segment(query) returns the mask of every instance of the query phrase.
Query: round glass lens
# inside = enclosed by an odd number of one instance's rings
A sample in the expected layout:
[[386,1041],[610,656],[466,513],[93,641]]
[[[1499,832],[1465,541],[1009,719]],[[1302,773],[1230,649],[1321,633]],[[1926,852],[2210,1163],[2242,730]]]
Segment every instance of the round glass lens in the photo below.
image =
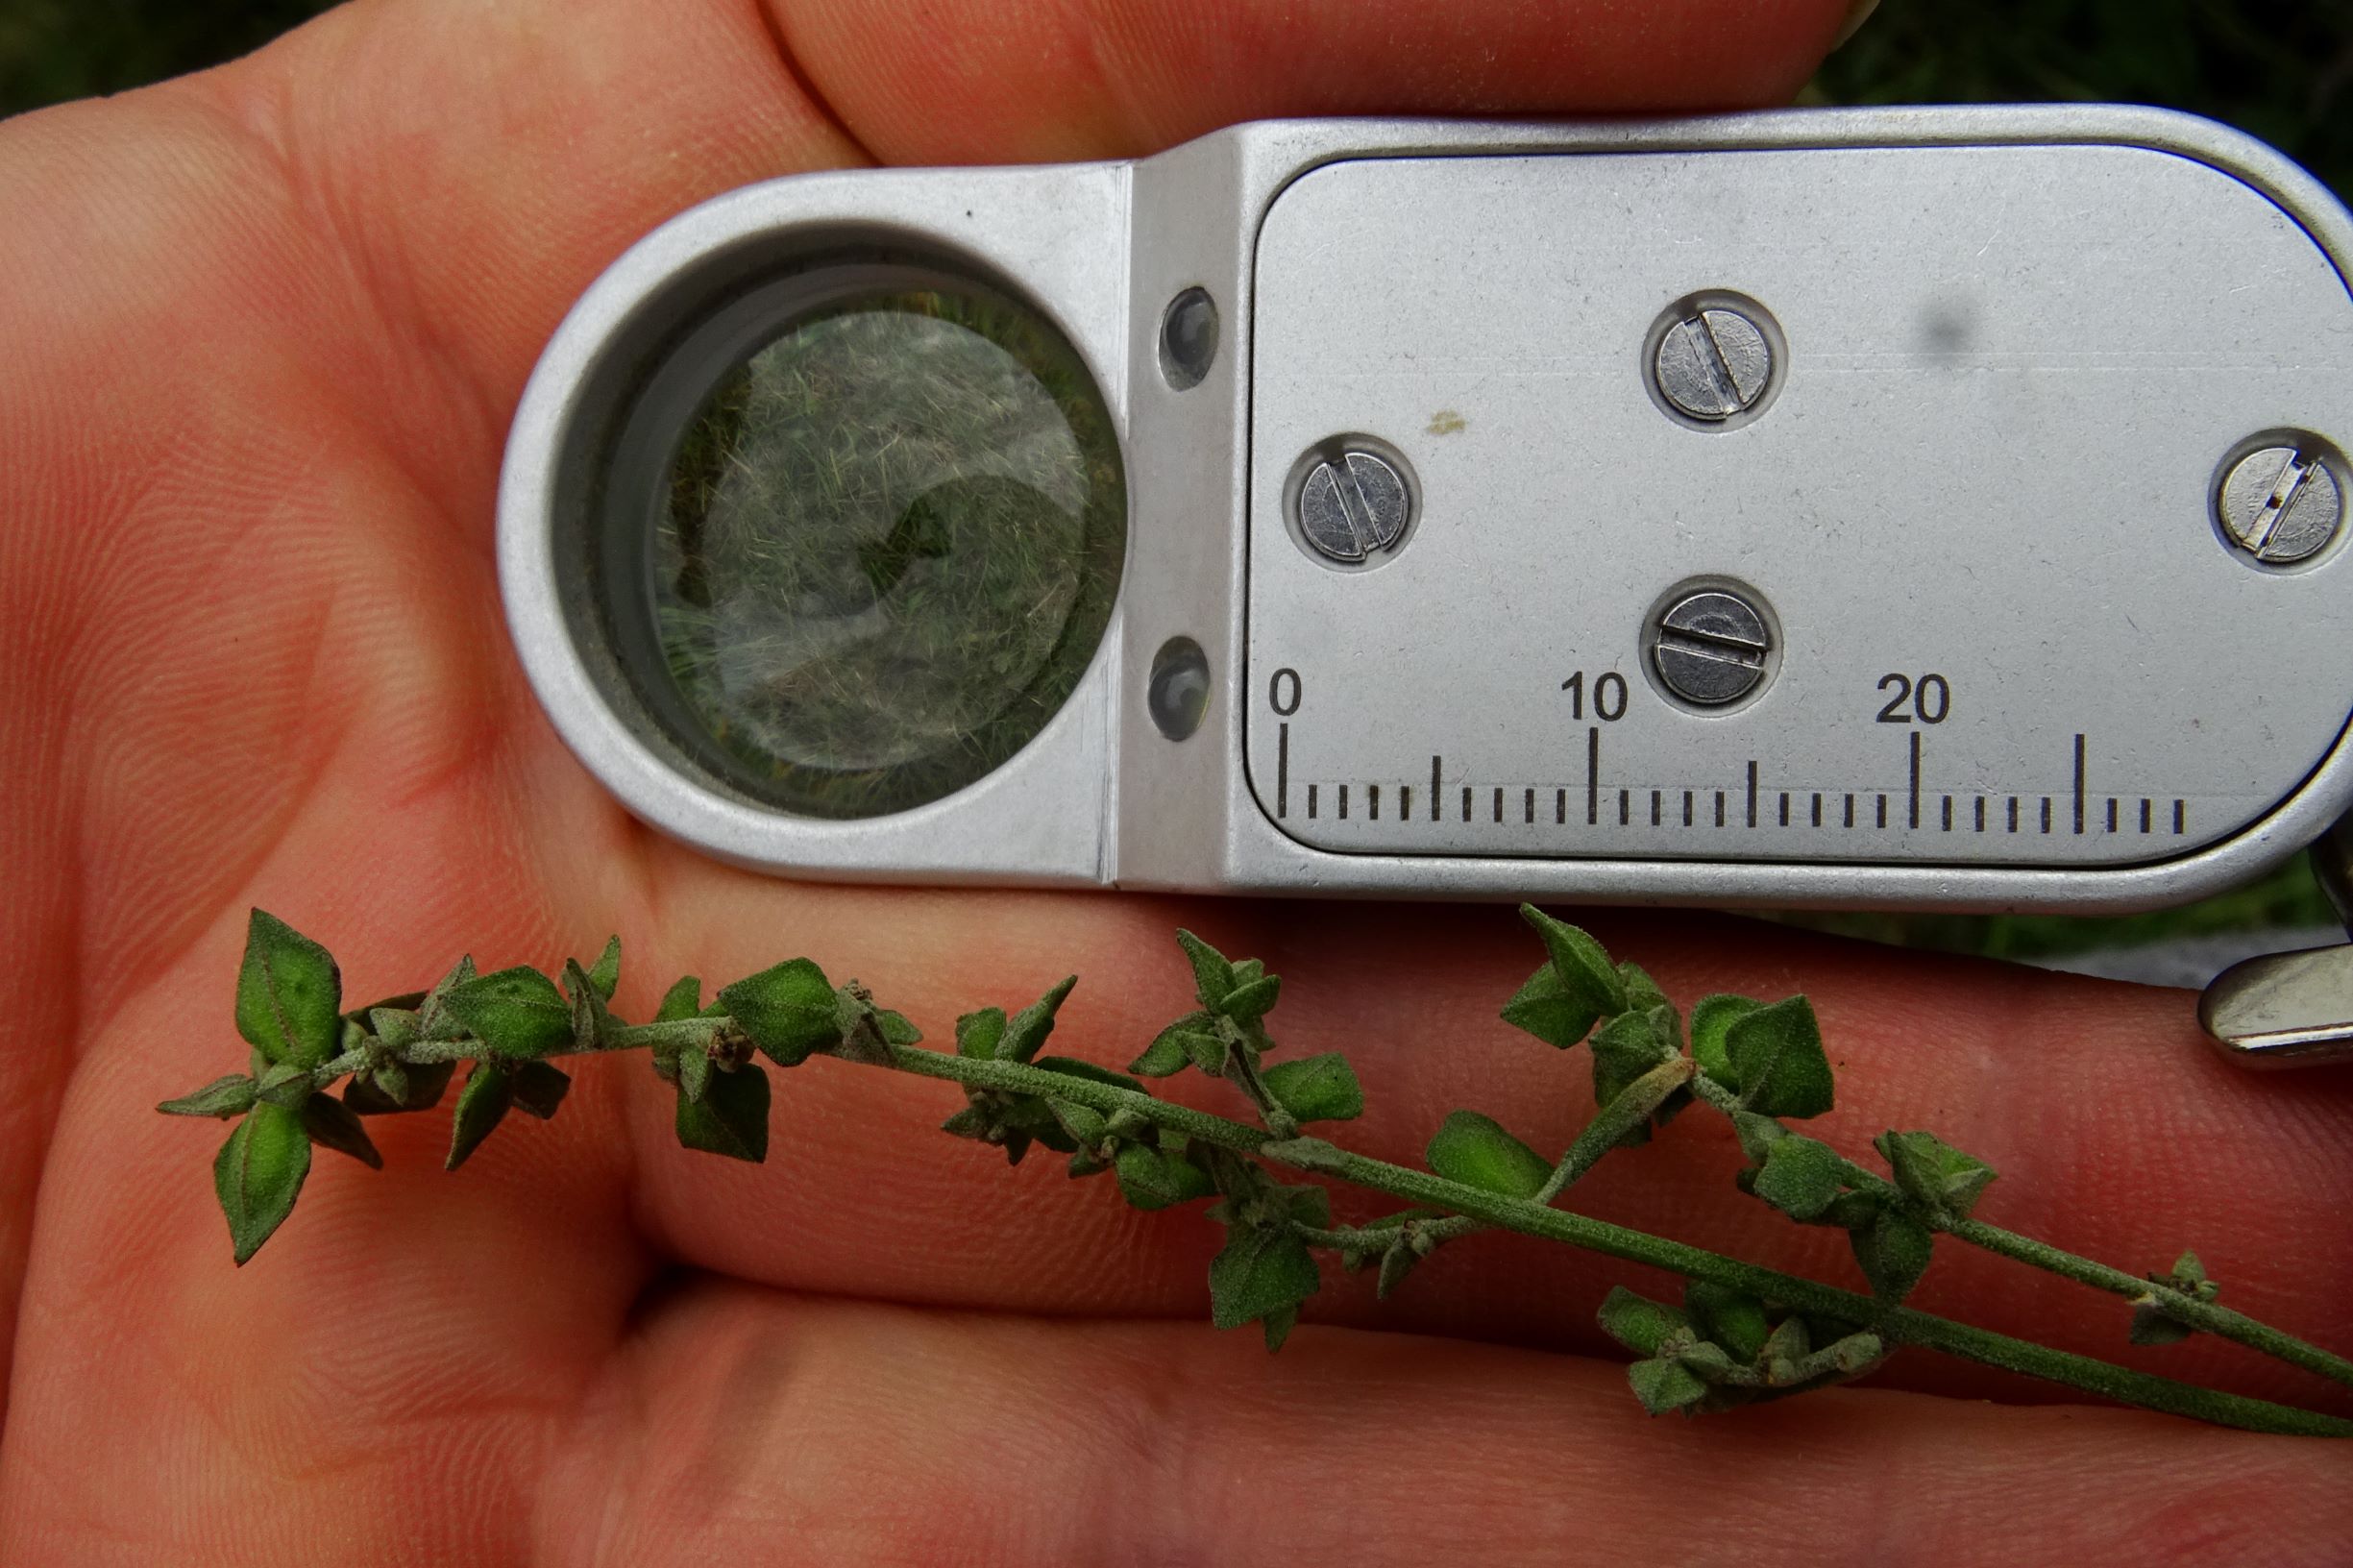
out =
[[1097,648],[1113,606],[1124,551],[1125,496],[1113,422],[1076,351],[1038,314],[986,290],[961,285],[856,291],[817,304],[719,379],[677,444],[644,560],[653,632],[676,700],[654,705],[688,718],[723,773],[757,797],[797,813],[844,819],[900,811],[936,799],[981,778],[1036,736],[1073,690]]

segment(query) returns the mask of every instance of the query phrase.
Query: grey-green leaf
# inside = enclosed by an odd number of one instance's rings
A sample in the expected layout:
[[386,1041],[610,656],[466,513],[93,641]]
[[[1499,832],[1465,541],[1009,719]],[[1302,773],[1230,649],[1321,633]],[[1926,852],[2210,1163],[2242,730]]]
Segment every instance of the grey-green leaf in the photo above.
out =
[[1894,1207],[1880,1208],[1870,1222],[1849,1233],[1854,1253],[1875,1295],[1886,1302],[1900,1302],[1917,1284],[1930,1262],[1934,1235],[1917,1220]]
[[512,1068],[495,1060],[476,1063],[459,1093],[453,1115],[451,1148],[445,1161],[445,1169],[454,1170],[460,1167],[503,1118],[512,1103]]
[[247,943],[241,964],[235,1001],[235,1022],[241,1037],[273,1064],[289,1063],[304,1066],[316,1066],[332,1057],[341,1038],[340,979],[337,964],[323,946],[258,908],[250,912]]
[[528,1060],[570,1043],[574,1036],[573,1008],[549,976],[527,966],[517,966],[465,982],[448,992],[442,1002],[449,1015],[482,1043],[487,1055],[508,1060]]
[[955,1034],[959,1055],[971,1059],[988,1060],[995,1057],[998,1043],[1004,1036],[1009,1020],[1003,1008],[990,1007],[960,1017],[956,1021]]
[[1622,1286],[1614,1286],[1605,1298],[1596,1317],[1602,1331],[1624,1347],[1645,1357],[1655,1355],[1667,1335],[1693,1327],[1686,1313],[1670,1305],[1651,1300]]
[[597,963],[586,971],[586,977],[601,1000],[609,1003],[617,989],[621,960],[621,945],[617,935],[609,938]]
[[1821,1218],[1844,1189],[1846,1164],[1830,1145],[1812,1139],[1792,1135],[1772,1142],[1766,1149],[1762,1165],[1755,1171],[1750,1190],[1757,1197],[1795,1219],[1809,1222]]
[[324,1092],[313,1092],[302,1106],[300,1114],[306,1136],[315,1144],[350,1156],[374,1169],[382,1169],[383,1160],[355,1113],[341,1101]]
[[1429,1144],[1424,1158],[1432,1170],[1447,1180],[1517,1198],[1533,1198],[1551,1177],[1551,1164],[1487,1116],[1468,1111],[1452,1112]]
[[782,1066],[797,1066],[817,1051],[831,1049],[843,1040],[839,997],[821,968],[810,959],[791,960],[726,987],[719,994],[719,1002],[759,1049]]
[[1671,1007],[1618,1013],[1591,1036],[1590,1044],[1593,1059],[1594,1090],[1597,1106],[1606,1106],[1635,1081],[1679,1053],[1669,1033],[1673,1023]]
[[1706,1339],[1723,1348],[1733,1360],[1746,1364],[1757,1360],[1773,1332],[1765,1304],[1752,1294],[1728,1286],[1696,1280],[1686,1284],[1682,1305],[1691,1321]]
[[1569,1049],[1584,1040],[1603,1014],[1587,989],[1566,986],[1549,962],[1537,969],[1502,1009],[1502,1020],[1559,1049]]
[[675,1132],[682,1146],[754,1163],[764,1162],[768,1146],[771,1088],[765,1070],[754,1062],[730,1072],[716,1073],[699,1103],[679,1094],[676,1104]]
[[1598,1015],[1606,1016],[1627,1010],[1629,1000],[1624,979],[1603,945],[1581,928],[1559,920],[1530,904],[1520,905],[1521,918],[1538,933],[1566,992],[1590,1001]]
[[567,1093],[572,1081],[568,1074],[543,1060],[521,1063],[514,1070],[512,1084],[513,1107],[542,1120],[551,1119]]
[[245,1074],[232,1074],[220,1078],[188,1095],[161,1102],[156,1109],[166,1115],[228,1118],[240,1115],[252,1107],[257,1098],[257,1081]]
[[2133,1308],[2128,1336],[2131,1343],[2138,1345],[2166,1345],[2179,1342],[2189,1337],[2194,1330],[2167,1314],[2161,1293],[2153,1291],[2132,1299]]
[[1277,975],[1263,975],[1246,984],[1238,985],[1229,992],[1215,1010],[1238,1022],[1248,1023],[1262,1018],[1276,1006],[1281,987],[1281,978]]
[[1213,1326],[1224,1331],[1292,1309],[1318,1289],[1318,1270],[1311,1250],[1286,1226],[1235,1226],[1210,1269]]
[[1701,998],[1692,1008],[1688,1026],[1692,1054],[1702,1070],[1711,1079],[1728,1089],[1738,1090],[1726,1042],[1730,1026],[1740,1018],[1760,1010],[1765,1004],[1755,999],[1733,994],[1715,994]]
[[699,977],[689,975],[680,978],[667,990],[656,1012],[654,1021],[661,1022],[680,1021],[697,1017],[701,1011]]
[[1636,1361],[1628,1367],[1629,1382],[1645,1410],[1654,1417],[1676,1410],[1686,1410],[1699,1404],[1707,1394],[1707,1385],[1677,1360],[1654,1359]]
[[429,1110],[439,1102],[454,1070],[454,1062],[391,1064],[372,1074],[356,1074],[344,1086],[343,1102],[360,1115],[381,1115]]
[[678,1091],[688,1100],[699,1102],[706,1091],[715,1070],[708,1049],[699,1045],[687,1044],[674,1055]]
[[290,1213],[310,1166],[310,1141],[298,1112],[265,1102],[256,1104],[233,1131],[216,1157],[214,1171],[216,1193],[230,1229],[235,1263],[248,1262]]
[[1749,1109],[1767,1115],[1801,1119],[1822,1115],[1833,1107],[1833,1079],[1811,1003],[1802,994],[1752,1010],[1730,1021],[1723,1039],[1735,1085]]
[[1139,1142],[1121,1145],[1114,1165],[1121,1192],[1135,1209],[1152,1211],[1213,1194],[1216,1189],[1210,1178],[1188,1159]]
[[1365,1106],[1360,1084],[1342,1053],[1332,1052],[1276,1064],[1262,1070],[1262,1080],[1271,1096],[1298,1121],[1343,1120],[1360,1116]]
[[1931,1210],[1955,1218],[1967,1217],[1996,1173],[1989,1164],[1944,1142],[1935,1135],[1926,1131],[1900,1132],[1890,1130],[1875,1140],[1875,1145],[1888,1162],[1898,1187],[1908,1196]]
[[1066,978],[1037,1001],[1010,1018],[996,1043],[995,1056],[1000,1060],[1027,1063],[1035,1057],[1053,1029],[1057,1012],[1078,981],[1074,975]]
[[1237,984],[1234,967],[1221,953],[1189,931],[1180,929],[1175,936],[1191,968],[1195,981],[1197,997],[1205,1009],[1215,1010]]

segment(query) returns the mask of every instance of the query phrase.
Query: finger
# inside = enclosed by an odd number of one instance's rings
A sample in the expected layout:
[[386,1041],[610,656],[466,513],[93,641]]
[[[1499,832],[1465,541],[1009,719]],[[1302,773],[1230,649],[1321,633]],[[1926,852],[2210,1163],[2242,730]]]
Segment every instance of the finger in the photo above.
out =
[[1371,110],[1426,113],[1564,113],[1773,102],[1793,91],[1831,41],[1845,0],[1679,0],[1636,10],[1594,0],[1539,8],[1500,2],[1436,8],[1328,0],[1305,7],[1256,0],[974,4],[919,11],[894,5],[698,0],[665,7],[657,28],[635,0],[487,5],[478,0],[380,2],[334,13],[202,89],[285,152],[296,191],[395,323],[439,358],[464,369],[486,411],[505,409],[563,309],[625,243],[695,201],[756,178],[859,159],[993,161],[1133,156],[1239,118]]
[[[1978,1216],[2137,1272],[2163,1269],[2194,1246],[2239,1309],[2325,1340],[2353,1271],[2335,1237],[2353,1189],[2353,1123],[2346,1076],[2262,1077],[2233,1071],[2196,1039],[2188,996],[1969,962],[1910,958],[1717,917],[1599,917],[1613,951],[1648,966],[1681,1004],[1713,991],[1813,996],[1839,1076],[1839,1109],[1808,1127],[1865,1163],[1879,1130],[1929,1127],[1999,1170]],[[1365,1086],[1369,1112],[1359,1123],[1320,1128],[1352,1148],[1410,1164],[1450,1110],[1493,1115],[1551,1158],[1592,1111],[1586,1053],[1560,1054],[1499,1023],[1494,1011],[1542,957],[1507,911],[1169,903],[874,894],[735,886],[732,874],[685,871],[662,934],[725,976],[806,948],[839,978],[855,973],[944,1041],[955,1012],[987,1003],[1018,1006],[1073,968],[1084,976],[1050,1047],[1118,1066],[1191,1003],[1188,973],[1166,934],[1181,919],[1285,974],[1284,1003],[1270,1021],[1285,1057],[1344,1049]],[[1104,1181],[1070,1182],[1043,1150],[1019,1168],[930,1131],[958,1102],[950,1089],[825,1061],[779,1077],[770,1170],[732,1169],[670,1153],[666,1090],[630,1073],[642,1221],[657,1246],[697,1264],[782,1286],[1025,1310],[1197,1314],[1214,1229],[1189,1213],[1134,1214]],[[1375,1311],[1366,1280],[1329,1279],[1310,1316],[1580,1347],[1595,1343],[1592,1311],[1613,1282],[1671,1293],[1672,1284],[1555,1245],[1497,1237],[1466,1239],[1421,1266],[1399,1298]],[[1791,1224],[1732,1186],[1743,1160],[1720,1116],[1699,1108],[1645,1147],[1612,1154],[1566,1201],[1580,1211],[1851,1286],[1863,1284],[1841,1232]],[[1917,1304],[2110,1359],[2282,1397],[2317,1396],[2314,1379],[2209,1339],[2154,1352],[2126,1346],[2124,1303],[1946,1240]],[[1205,1083],[1185,1096],[1243,1115],[1238,1096]],[[1391,1204],[1342,1193],[1342,1211],[1360,1216]],[[1935,1380],[1934,1366],[1899,1361],[1900,1377]],[[760,927],[780,936],[758,949],[741,934]]]
[[683,1563],[790,1551],[808,1561],[1098,1563],[1736,1562],[1756,1565],[1887,1560],[2001,1565],[2034,1559],[2332,1561],[2353,1521],[2353,1471],[2340,1447],[2213,1431],[2137,1412],[2013,1409],[1895,1393],[1835,1392],[1689,1422],[1645,1418],[1617,1369],[1580,1360],[1343,1331],[1304,1331],[1271,1360],[1253,1340],[1194,1327],[1058,1323],[890,1311],[712,1286],[664,1304],[597,1386],[557,1452],[538,1511],[536,1544],[549,1559]]

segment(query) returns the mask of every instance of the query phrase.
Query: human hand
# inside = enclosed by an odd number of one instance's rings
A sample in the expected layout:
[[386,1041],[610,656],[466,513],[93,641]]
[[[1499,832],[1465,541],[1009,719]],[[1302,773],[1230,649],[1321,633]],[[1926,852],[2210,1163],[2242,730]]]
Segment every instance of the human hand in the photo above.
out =
[[[598,268],[662,217],[733,184],[818,165],[1130,157],[1247,116],[1370,111],[1519,114],[1708,108],[1785,99],[1837,31],[1843,0],[1517,5],[1150,3],[908,8],[713,0],[362,0],[232,68],[0,126],[0,398],[1,943],[0,1354],[13,1354],[0,1448],[0,1560],[32,1563],[699,1561],[728,1553],[816,1561],[2017,1560],[2077,1552],[2325,1561],[2353,1534],[2347,1452],[2114,1410],[1960,1402],[2034,1395],[1964,1367],[1899,1359],[1876,1386],[1696,1423],[1647,1421],[1594,1349],[1593,1306],[1629,1269],[1485,1236],[1447,1248],[1377,1313],[1362,1280],[1332,1280],[1280,1358],[1203,1321],[1210,1227],[938,1138],[944,1090],[821,1060],[782,1079],[768,1169],[677,1150],[665,1090],[633,1059],[588,1063],[559,1121],[504,1130],[455,1178],[441,1173],[438,1116],[379,1122],[385,1173],[321,1160],[297,1218],[240,1272],[200,1175],[211,1139],[150,1108],[238,1060],[227,1004],[249,905],[281,912],[337,950],[355,996],[427,983],[466,944],[490,966],[626,943],[623,1011],[645,1017],[656,979],[692,970],[720,981],[803,951],[930,1027],[1081,971],[1056,1047],[1119,1062],[1187,1002],[1168,931],[1182,921],[1287,975],[1286,1044],[1351,1050],[1375,1103],[1350,1141],[1409,1159],[1447,1108],[1469,1103],[1557,1143],[1587,1109],[1578,1066],[1483,1024],[1533,958],[1507,911],[1337,907],[1304,935],[1295,904],[797,886],[728,870],[647,833],[588,779],[541,717],[507,649],[491,571],[492,489],[507,416],[547,333]],[[1867,950],[1688,915],[1595,922],[1681,1000],[1716,989],[1815,996],[1851,1091],[1838,1130],[1933,1124],[2002,1170],[1988,1215],[2135,1269],[2197,1245],[2238,1307],[2327,1336],[2352,1286],[2353,1084],[2239,1076],[2208,1056],[2182,996]],[[1580,1207],[1781,1265],[1845,1278],[1838,1236],[1775,1224],[1731,1188],[1723,1129],[1686,1126],[1580,1185]],[[1995,1259],[1940,1262],[1923,1305],[2253,1393],[2312,1397],[2297,1376],[2208,1342],[2127,1353],[2122,1316]]]

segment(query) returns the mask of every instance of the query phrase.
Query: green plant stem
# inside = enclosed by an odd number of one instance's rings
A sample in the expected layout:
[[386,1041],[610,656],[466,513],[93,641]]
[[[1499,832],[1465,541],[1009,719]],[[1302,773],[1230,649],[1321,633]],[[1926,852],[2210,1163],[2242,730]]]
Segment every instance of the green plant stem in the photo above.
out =
[[1298,1136],[1298,1124],[1287,1110],[1275,1099],[1246,1053],[1238,1047],[1230,1053],[1225,1076],[1241,1090],[1257,1110],[1273,1138],[1280,1139]]
[[[1511,1198],[1340,1149],[1315,1159],[1313,1169],[1407,1201],[1506,1229],[1745,1291],[1804,1312],[1869,1329],[1890,1344],[1910,1344],[2057,1383],[2123,1403],[2251,1431],[2298,1435],[2353,1436],[2353,1421],[2190,1384],[2025,1341],[1789,1274],[1529,1200]],[[1150,1094],[1016,1063],[968,1058],[917,1047],[894,1046],[891,1065],[899,1070],[982,1089],[1064,1098],[1108,1115],[1124,1110],[1205,1142],[1254,1155],[1279,1140],[1262,1129],[1163,1101]]]
[[[1967,1243],[2092,1287],[2132,1299],[2155,1293],[2167,1316],[2182,1324],[2251,1348],[2341,1384],[2353,1385],[2353,1361],[2243,1314],[2043,1241],[1968,1217],[1956,1217],[1906,1200],[1900,1188],[1877,1173],[1841,1157],[1847,1186],[1899,1205],[1930,1228]],[[1720,1112],[1741,1107],[1734,1093],[1702,1075],[1694,1085],[1699,1097]]]

